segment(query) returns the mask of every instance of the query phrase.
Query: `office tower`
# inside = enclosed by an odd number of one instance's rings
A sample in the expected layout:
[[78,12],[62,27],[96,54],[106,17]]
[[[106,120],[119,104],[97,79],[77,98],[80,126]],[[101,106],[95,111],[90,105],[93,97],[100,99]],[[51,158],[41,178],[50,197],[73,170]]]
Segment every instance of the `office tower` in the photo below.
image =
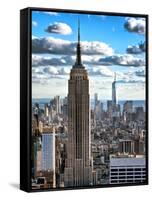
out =
[[145,153],[145,142],[139,138],[138,138],[134,140],[135,148],[135,150],[134,150],[136,154],[144,155]]
[[136,119],[141,120],[139,121],[143,121],[145,118],[144,108],[142,107],[136,107],[135,111],[136,109]]
[[45,124],[41,121],[39,121],[39,130],[40,136],[42,134],[43,130],[43,124]]
[[38,115],[34,114],[33,116],[32,114],[32,136],[38,136],[39,134],[39,126]]
[[100,116],[101,120],[105,119],[104,118],[104,106],[102,102],[100,104],[100,110],[101,108],[100,113],[101,111]]
[[119,118],[121,113],[120,110],[120,105],[117,104],[116,95],[116,74],[115,72],[114,82],[113,80],[112,87],[112,123],[115,128],[118,127],[119,127]]
[[96,107],[98,100],[98,94],[96,92],[94,95],[94,103],[95,107]]
[[53,187],[55,187],[55,131],[54,127],[43,127],[42,140],[42,176],[46,177],[48,183]]
[[53,121],[56,115],[56,113],[55,109],[53,105],[50,105],[49,119],[49,121]]
[[100,101],[97,100],[94,111],[95,115],[95,119],[98,120],[101,118],[101,106]]
[[45,117],[48,117],[49,115],[49,107],[47,103],[46,103],[44,107],[44,113]]
[[115,184],[132,183],[140,183],[145,181],[146,179],[146,174],[145,161],[145,157],[141,155],[142,156],[134,157],[123,157],[119,156],[111,157],[110,160],[110,184]]
[[119,142],[119,153],[124,154],[134,154],[135,150],[134,141],[132,140],[128,140],[120,139]]
[[80,34],[80,28],[78,25],[78,37],[77,50],[76,61],[70,72],[70,78],[68,84],[68,132],[67,153],[67,157],[65,165],[65,172],[64,174],[65,178],[64,182],[65,186],[87,186],[92,184],[92,170],[90,152],[90,140],[89,117],[89,82],[87,70],[86,70],[81,61],[81,57]]
[[41,174],[42,164],[41,166],[42,158],[42,152],[40,147],[39,149],[37,149],[36,155],[37,153],[36,158],[36,168],[35,171],[36,169],[35,173],[36,177],[40,176]]
[[38,135],[39,133],[39,128],[38,130],[39,122],[39,104],[35,103],[35,104],[32,111],[32,135]]
[[65,164],[66,154],[67,156],[66,151],[66,142],[61,136],[61,134],[57,134],[56,137],[56,154],[55,152],[56,156],[56,187],[64,187],[64,172]]
[[101,113],[104,111],[104,104],[102,102],[100,103]]
[[123,112],[130,113],[134,112],[133,111],[133,101],[126,101],[123,106]]
[[66,96],[63,101],[62,111],[63,113],[64,120],[67,121],[68,113],[68,100]]
[[47,170],[54,170],[55,168],[55,133],[53,129],[54,128],[45,128],[44,126],[42,136],[42,170],[46,171]]
[[34,106],[35,113],[33,114],[38,114],[39,108],[39,104],[37,103],[35,103]]
[[114,82],[113,80],[112,87],[112,102],[113,110],[116,106],[116,74],[115,72]]
[[49,117],[50,121],[55,120],[53,119],[57,116],[55,115],[61,114],[61,107],[60,100],[60,96],[55,96],[54,99],[53,98],[50,102],[50,110],[49,108],[50,112],[50,113]]
[[108,112],[112,110],[112,102],[113,101],[109,100],[107,102],[107,110]]
[[37,175],[37,170],[38,172],[37,165],[38,164],[37,161],[38,158],[37,151],[41,150],[40,149],[40,136],[41,134],[39,128],[39,105],[36,103],[33,108],[32,113],[32,136],[31,138],[32,142],[31,155],[31,159],[32,175],[31,173],[32,178],[35,178]]
[[112,106],[112,102],[113,101],[109,100],[107,102],[107,109],[108,117],[111,118],[112,117],[112,113],[113,109]]
[[60,96],[55,96],[54,100],[55,98],[55,109],[57,114],[60,114],[61,112],[60,98]]
[[94,110],[91,110],[90,114],[90,118],[91,122],[90,120],[91,125],[91,129],[92,128],[96,126],[96,122]]
[[32,177],[35,178],[39,175],[39,173],[41,170],[41,164],[40,166],[41,160],[41,137],[37,136],[33,136],[32,139],[32,155],[31,159],[32,163],[31,161],[32,167]]
[[127,122],[132,121],[133,111],[133,101],[126,101],[123,106],[123,118],[124,122]]
[[51,109],[55,109],[55,99],[54,98],[50,100],[50,109],[53,108]]

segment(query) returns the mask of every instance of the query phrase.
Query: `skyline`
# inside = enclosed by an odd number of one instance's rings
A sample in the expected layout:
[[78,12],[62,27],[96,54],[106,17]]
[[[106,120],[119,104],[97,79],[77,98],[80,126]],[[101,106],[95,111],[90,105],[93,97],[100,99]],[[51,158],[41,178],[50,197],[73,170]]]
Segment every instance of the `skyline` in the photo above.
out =
[[33,34],[32,49],[32,98],[49,98],[59,94],[62,98],[67,95],[68,77],[75,60],[75,48],[77,37],[77,20],[79,16],[81,24],[81,37],[82,57],[82,61],[89,73],[90,85],[90,96],[93,97],[94,93],[98,93],[100,99],[111,99],[111,92],[112,90],[111,85],[113,81],[115,71],[117,74],[117,99],[119,100],[123,99],[132,100],[145,100],[145,42],[145,20],[140,18],[130,18],[114,16],[102,16],[82,14],[53,13],[33,11],[32,14],[32,36]]

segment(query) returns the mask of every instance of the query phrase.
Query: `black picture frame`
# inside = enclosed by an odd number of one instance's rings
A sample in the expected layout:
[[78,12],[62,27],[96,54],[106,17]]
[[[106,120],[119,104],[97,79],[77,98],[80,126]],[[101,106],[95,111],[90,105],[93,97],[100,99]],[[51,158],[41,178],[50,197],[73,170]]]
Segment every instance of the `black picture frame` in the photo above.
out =
[[[148,53],[148,15],[144,14],[122,13],[92,11],[60,9],[48,8],[42,8],[31,7],[20,10],[20,14],[20,189],[27,192],[53,191],[62,190],[84,189],[112,187],[128,186],[147,185],[148,183],[148,64],[148,58],[149,60]],[[130,17],[138,17],[145,18],[146,24],[145,46],[146,56],[145,61],[146,59],[146,83],[145,81],[146,86],[145,90],[146,94],[146,104],[145,106],[146,114],[145,118],[146,122],[146,139],[145,143],[146,147],[145,152],[146,150],[146,176],[145,181],[140,183],[110,184],[96,185],[92,186],[74,187],[54,188],[44,189],[32,189],[31,186],[31,134],[32,126],[31,122],[32,118],[31,119],[32,97],[32,80],[31,76],[32,72],[31,70],[32,62],[31,58],[32,48],[31,44],[32,38],[31,40],[32,34],[32,25],[31,12],[34,11],[42,12],[40,11],[51,12],[56,12],[73,13],[95,15],[117,16]]]

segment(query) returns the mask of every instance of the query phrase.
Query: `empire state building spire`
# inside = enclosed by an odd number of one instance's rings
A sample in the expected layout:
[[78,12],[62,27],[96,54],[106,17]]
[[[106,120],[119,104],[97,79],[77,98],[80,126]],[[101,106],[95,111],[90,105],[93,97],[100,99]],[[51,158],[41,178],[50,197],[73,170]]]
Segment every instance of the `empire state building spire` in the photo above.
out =
[[84,68],[81,61],[81,51],[80,36],[80,20],[78,20],[78,40],[76,52],[76,61],[74,65],[74,67],[79,68]]
[[112,84],[112,102],[113,106],[116,106],[116,72],[114,75],[114,80]]

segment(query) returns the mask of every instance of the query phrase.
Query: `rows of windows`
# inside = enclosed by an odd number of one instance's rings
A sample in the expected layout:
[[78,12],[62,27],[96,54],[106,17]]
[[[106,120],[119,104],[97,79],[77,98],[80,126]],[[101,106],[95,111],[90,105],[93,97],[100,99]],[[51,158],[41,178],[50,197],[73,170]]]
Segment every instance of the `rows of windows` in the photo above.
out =
[[126,171],[145,171],[145,168],[117,168],[119,169],[114,168],[116,169],[111,169],[111,172]]
[[117,183],[117,184],[122,183],[140,183],[144,181],[145,180],[122,180],[116,181],[118,180],[113,180],[112,179],[111,184],[114,183],[114,184]]
[[147,173],[145,172],[123,172],[125,173],[119,172],[120,173],[115,172],[117,173],[111,173],[111,176],[116,176],[120,175],[118,176],[125,175],[138,175],[142,174],[145,175]]
[[87,80],[87,76],[83,76],[85,75],[81,76],[71,76],[71,79],[73,80],[77,79],[75,80]]
[[146,178],[146,176],[141,176],[143,175],[139,176],[116,176],[118,177],[114,176],[110,178],[112,179],[136,179],[140,178],[138,179]]
[[138,167],[131,167],[125,168],[125,167],[123,168],[112,168],[110,173],[110,177],[111,181],[110,179],[111,184],[114,183],[112,184],[118,183],[116,184],[123,183],[139,183],[145,181],[146,177],[146,171],[145,167],[140,168]]

